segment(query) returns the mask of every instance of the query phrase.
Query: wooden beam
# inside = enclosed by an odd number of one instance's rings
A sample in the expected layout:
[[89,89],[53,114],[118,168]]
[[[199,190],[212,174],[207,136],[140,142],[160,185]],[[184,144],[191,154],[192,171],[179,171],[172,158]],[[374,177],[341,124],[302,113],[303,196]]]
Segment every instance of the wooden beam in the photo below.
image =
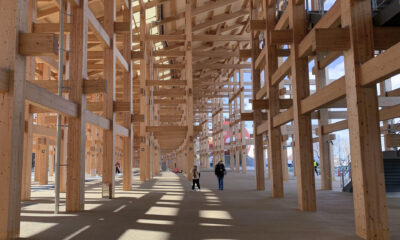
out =
[[58,40],[56,34],[42,33],[19,33],[19,54],[26,56],[58,56]]
[[245,35],[220,35],[202,34],[203,35],[198,34],[197,35],[193,35],[193,41],[204,41],[208,42],[217,41],[250,41],[249,36]]
[[186,86],[187,82],[186,80],[147,80],[146,82],[146,86]]
[[332,28],[322,29],[314,28],[301,42],[299,45],[299,55],[302,57],[309,56],[315,54],[315,52],[319,52],[342,51],[349,49],[349,28]]
[[110,36],[105,30],[100,23],[96,18],[92,11],[89,9],[87,9],[87,16],[90,28],[95,34],[98,38],[98,40],[102,41],[107,47],[110,47],[111,45],[111,40]]
[[[102,79],[97,79],[99,80],[84,80],[83,83],[83,92],[86,94],[90,94],[107,92],[107,88],[106,87],[107,81]],[[58,81],[52,80],[34,80],[36,81],[31,81],[32,83],[45,89],[51,92],[56,93],[58,90]],[[63,83],[63,87],[64,87],[63,91],[68,92],[71,86],[70,85],[70,81],[68,80],[64,80]]]
[[88,110],[86,110],[85,113],[85,119],[88,124],[91,124],[97,127],[101,128],[105,130],[109,130],[111,121],[110,120],[96,114]]
[[146,126],[146,131],[149,132],[155,132],[153,133],[160,132],[185,132],[189,129],[188,128],[187,126]]
[[30,104],[34,105],[65,115],[72,117],[78,117],[78,108],[77,104],[56,95],[36,85],[31,82],[27,81],[25,84],[26,99]]

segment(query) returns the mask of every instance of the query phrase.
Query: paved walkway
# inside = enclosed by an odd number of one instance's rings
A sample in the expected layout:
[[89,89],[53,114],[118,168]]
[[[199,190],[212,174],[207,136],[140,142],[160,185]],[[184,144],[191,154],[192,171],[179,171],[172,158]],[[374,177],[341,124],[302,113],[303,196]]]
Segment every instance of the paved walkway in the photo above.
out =
[[[193,193],[184,177],[166,171],[161,176],[140,185],[136,176],[133,192],[121,192],[121,178],[117,180],[116,200],[100,200],[100,180],[88,181],[86,185],[86,211],[74,214],[53,215],[52,190],[38,190],[33,192],[33,201],[23,203],[21,230],[21,237],[31,239],[63,239],[68,240],[86,239],[179,240],[246,240],[269,239],[273,240],[286,239],[301,240],[326,239],[342,240],[360,239],[354,235],[354,220],[351,194],[331,191],[317,191],[318,212],[301,212],[297,208],[296,180],[290,180],[285,183],[285,199],[272,199],[268,192],[255,192],[254,174],[228,173],[225,180],[225,190],[221,192],[217,189],[217,180],[211,172],[204,172],[201,177],[202,191]],[[400,239],[400,198],[388,198],[391,239]]]

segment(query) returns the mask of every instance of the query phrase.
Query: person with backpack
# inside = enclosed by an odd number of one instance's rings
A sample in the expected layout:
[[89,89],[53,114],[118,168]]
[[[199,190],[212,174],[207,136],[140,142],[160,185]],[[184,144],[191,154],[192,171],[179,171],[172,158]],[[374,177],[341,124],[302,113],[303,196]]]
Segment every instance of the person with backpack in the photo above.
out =
[[224,187],[223,184],[223,180],[226,173],[225,167],[222,160],[220,159],[218,163],[215,168],[215,175],[217,176],[218,180],[219,190],[221,190],[222,191]]
[[200,177],[200,172],[195,164],[194,166],[191,170],[192,178],[193,182],[192,189],[193,192],[195,189],[195,184],[197,184],[197,186],[200,192],[200,185],[199,181]]

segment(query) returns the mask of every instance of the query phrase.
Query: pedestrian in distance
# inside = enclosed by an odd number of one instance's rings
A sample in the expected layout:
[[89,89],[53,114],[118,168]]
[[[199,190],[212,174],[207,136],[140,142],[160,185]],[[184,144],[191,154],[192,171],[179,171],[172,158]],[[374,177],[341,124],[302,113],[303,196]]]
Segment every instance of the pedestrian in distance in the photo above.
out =
[[318,166],[319,166],[318,162],[314,161],[314,170],[317,175],[318,177],[319,175],[318,170]]
[[222,191],[224,188],[224,182],[223,184],[224,177],[226,174],[226,172],[224,164],[222,160],[223,159],[220,159],[215,168],[215,175],[216,175],[218,179],[218,183],[219,189],[220,190]]
[[200,192],[200,181],[199,183],[200,177],[200,172],[195,164],[194,166],[191,170],[193,184],[192,187],[192,191],[196,190],[195,189],[195,186],[196,184]]

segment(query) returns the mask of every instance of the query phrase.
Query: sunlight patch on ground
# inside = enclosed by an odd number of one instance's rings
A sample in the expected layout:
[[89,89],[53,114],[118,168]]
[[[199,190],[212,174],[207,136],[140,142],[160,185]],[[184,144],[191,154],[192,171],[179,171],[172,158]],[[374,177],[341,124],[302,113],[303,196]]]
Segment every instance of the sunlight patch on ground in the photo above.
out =
[[113,211],[115,213],[119,212],[120,211],[126,207],[125,203],[124,205],[121,206]]
[[210,223],[200,223],[200,226],[206,226],[221,227],[230,227],[233,225],[225,224]]
[[182,195],[165,195],[161,197],[160,200],[163,201],[182,201],[184,196]]
[[152,207],[144,214],[149,215],[154,215],[171,216],[177,216],[178,214],[179,209],[178,208],[168,207]]
[[174,221],[164,220],[147,219],[146,219],[139,219],[138,218],[137,223],[145,224],[149,224],[164,225],[173,225],[174,223]]
[[180,205],[180,203],[176,202],[167,202],[160,201],[156,202],[156,204],[161,205]]
[[133,240],[131,239],[138,240],[148,240],[152,239],[157,240],[168,240],[170,235],[170,233],[166,232],[149,230],[131,229],[127,229],[119,238],[119,240]]
[[70,240],[77,236],[81,233],[91,227],[89,226],[91,225],[88,225],[76,231],[70,235],[63,239],[64,240]]
[[99,207],[103,205],[104,204],[99,204],[85,203],[85,205],[84,209],[87,210],[92,210]]
[[59,224],[57,223],[47,223],[41,222],[25,221],[21,221],[21,229],[22,229],[20,237],[23,238],[30,238],[33,236],[45,231]]
[[229,212],[220,210],[200,210],[199,212],[199,216],[202,218],[218,219],[222,219],[231,220],[232,218],[232,217]]
[[206,200],[218,200],[220,199],[216,196],[206,196],[206,198],[205,196]]

